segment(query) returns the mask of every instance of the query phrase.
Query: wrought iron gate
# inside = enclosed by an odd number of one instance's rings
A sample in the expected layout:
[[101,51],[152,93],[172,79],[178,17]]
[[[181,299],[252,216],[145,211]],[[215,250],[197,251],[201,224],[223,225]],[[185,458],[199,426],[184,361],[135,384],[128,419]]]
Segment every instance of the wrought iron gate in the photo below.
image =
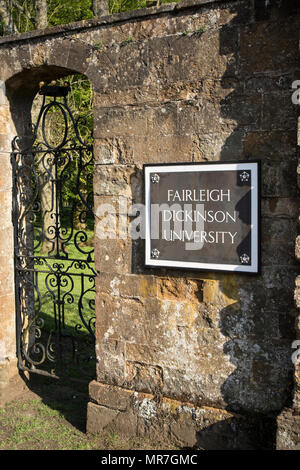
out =
[[14,200],[13,213],[15,232],[15,268],[17,323],[17,346],[19,369],[56,377],[69,376],[79,379],[93,377],[95,370],[94,330],[95,326],[95,280],[93,234],[93,193],[92,189],[93,167],[93,147],[91,143],[85,144],[80,136],[78,120],[74,118],[67,101],[69,86],[43,85],[40,90],[43,100],[36,123],[33,128],[30,146],[22,138],[15,138],[13,145]]

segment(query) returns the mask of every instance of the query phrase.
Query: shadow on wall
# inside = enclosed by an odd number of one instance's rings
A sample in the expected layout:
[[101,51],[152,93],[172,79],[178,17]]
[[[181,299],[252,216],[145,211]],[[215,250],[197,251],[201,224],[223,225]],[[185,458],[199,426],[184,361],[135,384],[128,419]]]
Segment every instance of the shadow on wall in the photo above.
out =
[[[294,337],[294,324],[295,312],[293,300],[293,289],[296,272],[291,268],[294,263],[294,242],[296,235],[296,220],[289,220],[293,231],[286,229],[286,214],[280,221],[271,215],[262,219],[262,274],[258,276],[236,276],[237,290],[233,292],[225,281],[226,275],[215,277],[219,282],[221,292],[235,302],[220,312],[219,329],[227,339],[223,349],[235,369],[222,385],[221,390],[227,410],[238,414],[231,419],[214,424],[197,433],[197,441],[200,448],[208,449],[270,449],[275,447],[276,433],[276,417],[291,399],[292,381],[291,344]],[[262,159],[262,194],[267,204],[277,204],[279,198],[297,196],[296,177],[296,136],[297,118],[290,100],[290,78],[285,71],[291,68],[283,62],[278,68],[283,54],[288,58],[291,52],[285,49],[287,45],[295,47],[295,55],[298,47],[297,36],[289,36],[288,29],[295,10],[295,2],[267,2],[256,0],[254,15],[257,22],[240,31],[235,25],[242,22],[241,14],[247,16],[247,6],[232,5],[232,11],[236,16],[220,30],[220,55],[233,54],[221,81],[221,87],[230,91],[220,104],[225,133],[227,121],[235,121],[237,125],[227,138],[221,150],[220,161]],[[269,20],[271,16],[278,24],[264,23],[259,20]],[[291,239],[281,240],[279,235],[284,232]],[[282,155],[282,147],[283,141],[287,155]],[[287,132],[291,137],[288,143],[286,137]],[[280,42],[274,44],[274,37]],[[280,30],[284,38],[279,38]],[[267,70],[275,70],[268,75]]]
[[[210,135],[200,134],[199,139],[204,152],[213,144],[216,149],[222,139],[222,147],[219,154],[211,157],[223,161],[262,159],[262,193],[263,199],[262,238],[262,274],[253,276],[249,275],[212,274],[208,277],[219,282],[220,293],[231,300],[231,305],[220,310],[218,327],[224,338],[223,352],[235,369],[225,380],[220,388],[225,409],[235,415],[230,419],[220,421],[197,432],[198,447],[208,450],[223,449],[271,449],[275,447],[276,435],[276,418],[283,408],[290,403],[293,384],[293,369],[291,344],[294,338],[294,326],[296,311],[294,305],[294,285],[297,274],[294,258],[294,247],[296,235],[296,216],[288,207],[291,199],[298,197],[296,178],[297,157],[296,153],[297,133],[297,116],[291,102],[291,84],[297,70],[298,38],[300,6],[293,0],[282,1],[278,0],[233,3],[231,9],[233,19],[219,30],[219,55],[230,57],[221,81],[215,80],[213,95],[226,96],[220,100],[220,118],[211,116],[211,131]],[[144,250],[143,242],[138,239],[132,247],[134,273],[145,272],[143,256]],[[159,277],[172,275],[168,269],[146,271]],[[172,277],[185,277],[187,272],[173,271]],[[228,276],[235,281],[226,283]],[[206,9],[215,10],[214,4]]]

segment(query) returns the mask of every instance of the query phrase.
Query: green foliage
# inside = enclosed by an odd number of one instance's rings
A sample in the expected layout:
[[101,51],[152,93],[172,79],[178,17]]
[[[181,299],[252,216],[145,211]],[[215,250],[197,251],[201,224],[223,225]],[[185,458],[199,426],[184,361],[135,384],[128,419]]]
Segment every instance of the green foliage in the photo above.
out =
[[34,10],[34,3],[27,0],[16,0],[15,4],[20,6],[21,8],[16,7],[12,8],[12,12],[14,23],[18,32],[25,32],[30,31],[35,29],[34,20],[35,11]]
[[[91,6],[92,6],[92,0],[64,0],[63,2],[60,0],[47,0],[48,9],[47,12],[49,26],[54,26],[88,19],[93,17]],[[33,0],[14,0],[11,10],[13,19],[17,32],[21,33],[33,30],[35,29],[35,6]],[[3,28],[0,18],[0,34],[3,35]]]
[[93,14],[91,8],[91,0],[47,0],[48,6],[48,21],[50,26],[53,26],[61,24],[66,24],[72,22],[79,21],[92,18]]
[[[159,5],[167,3],[170,3],[170,0],[159,0],[154,1],[144,0],[108,0],[109,4],[109,10],[111,14],[116,13],[123,12],[131,10],[134,10],[147,7],[148,6]],[[181,0],[171,0],[173,2],[177,3]]]
[[93,101],[93,95],[90,81],[84,76],[80,74],[77,74],[64,78],[57,82],[62,85],[65,81],[69,82],[71,90],[68,95],[68,104],[75,119],[79,121],[79,129],[80,135],[85,144],[91,144],[92,140],[91,138],[93,127],[93,111],[92,107]]
[[133,40],[131,36],[130,36],[124,40],[120,43],[121,46],[131,43]]
[[133,10],[146,7],[146,0],[109,0],[109,9],[110,13],[117,13],[126,11],[131,10]]
[[95,49],[99,50],[97,51],[101,50],[102,46],[103,48],[103,43],[100,41],[96,41],[93,45]]
[[[93,143],[92,135],[93,131],[93,95],[90,81],[85,76],[78,74],[67,77],[68,82],[69,80],[71,90],[68,96],[68,104],[75,119],[78,123],[78,130],[81,138],[86,145],[92,145]],[[74,159],[71,164],[72,171],[70,173],[70,178],[65,182],[64,189],[64,197],[67,203],[80,203],[80,198],[76,190],[76,180],[78,172],[78,160]],[[93,165],[89,165],[81,174],[80,183],[80,189],[86,198],[92,193],[93,169]],[[70,127],[70,137],[77,141],[72,124]],[[85,155],[87,161],[91,156]],[[65,81],[65,78],[60,81]]]

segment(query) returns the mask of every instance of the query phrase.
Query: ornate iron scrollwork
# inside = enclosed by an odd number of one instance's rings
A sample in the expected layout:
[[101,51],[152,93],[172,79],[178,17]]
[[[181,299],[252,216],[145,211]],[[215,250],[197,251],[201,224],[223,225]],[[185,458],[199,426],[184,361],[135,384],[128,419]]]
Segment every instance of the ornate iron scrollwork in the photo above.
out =
[[[75,119],[67,102],[68,86],[43,85],[40,90],[43,100],[36,123],[33,127],[29,146],[23,146],[27,139],[16,137],[13,142],[14,204],[16,292],[18,321],[18,346],[19,368],[52,376],[70,375],[81,376],[86,373],[89,378],[94,374],[95,364],[94,341],[95,319],[95,278],[93,236],[93,195],[92,184],[94,160],[92,143],[85,144],[80,136],[79,123]],[[60,123],[59,130],[52,126],[52,136],[50,120]]]

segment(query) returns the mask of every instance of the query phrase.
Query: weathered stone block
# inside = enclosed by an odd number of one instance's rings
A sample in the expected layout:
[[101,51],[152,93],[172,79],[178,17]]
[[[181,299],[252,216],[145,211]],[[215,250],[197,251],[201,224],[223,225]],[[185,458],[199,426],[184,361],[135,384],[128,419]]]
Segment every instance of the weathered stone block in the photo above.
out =
[[295,250],[295,256],[298,261],[300,260],[300,236],[298,236],[296,237]]
[[143,391],[149,393],[161,393],[162,386],[163,382],[163,371],[161,367],[155,365],[147,364],[135,361],[128,361],[127,359],[125,369],[125,386],[131,389],[138,391]]
[[221,128],[222,122],[222,109],[220,105],[204,98],[197,100],[188,100],[178,103],[177,116],[177,127],[176,134],[183,135],[194,135],[203,132],[215,132]]
[[260,129],[261,125],[262,97],[259,94],[255,95],[239,95],[235,92],[223,99],[220,104],[221,104],[220,115],[222,119],[227,120],[234,120],[239,126],[243,126],[247,127],[247,130],[251,130]]
[[113,429],[114,424],[119,414],[119,410],[112,409],[89,402],[87,412],[87,432],[90,433],[100,432],[105,430],[109,430]]
[[0,406],[4,407],[6,403],[10,403],[13,397],[18,398],[16,397],[22,396],[23,392],[27,389],[25,382],[21,379],[17,365],[17,360],[14,356],[13,352],[10,356],[2,357],[0,360]]
[[[0,148],[1,156],[3,159],[3,160],[8,157],[7,156],[11,150],[11,141],[8,135],[0,133]],[[4,154],[1,153],[3,152]]]
[[88,68],[87,73],[93,82],[96,91],[101,92],[105,89],[122,89],[129,86],[136,87],[142,85],[149,75],[149,63],[147,43],[138,42],[133,40],[129,32],[128,36],[123,38],[120,43],[104,50],[100,49],[94,61]]
[[[0,258],[7,263],[7,255],[8,256],[12,255],[13,251],[14,243],[13,238],[13,234],[12,230],[0,230]],[[11,267],[11,263],[8,263],[10,265]]]
[[290,92],[278,93],[280,92],[275,92],[271,93],[269,92],[264,94],[263,104],[262,109],[263,116],[262,121],[262,129],[267,130],[274,130],[272,129],[284,130],[292,132],[297,128],[297,122],[298,110],[291,105],[291,96]]
[[284,409],[282,413],[278,416],[277,421],[277,431],[276,450],[300,450],[300,415],[295,413],[295,410],[291,409]]
[[[224,352],[230,355],[230,361],[237,366],[235,371],[227,378],[222,386],[222,395],[225,401],[231,404],[231,408],[237,411],[243,409],[254,410],[258,412],[276,412],[288,398],[291,385],[292,367],[291,357],[289,348],[290,341],[283,342],[277,346],[276,357],[277,363],[274,362],[274,350],[268,346],[268,340],[263,341],[253,340],[252,341],[236,339],[227,342]],[[278,382],[285,384],[280,391],[275,387]]]
[[125,158],[128,159],[128,163],[135,163],[140,166],[144,163],[160,163],[163,154],[165,163],[182,162],[183,160],[192,162],[195,151],[195,140],[193,136],[175,135],[157,135],[153,136],[147,135],[142,136],[132,137],[126,139],[126,143],[128,150]]
[[104,336],[100,333],[98,328],[96,328],[97,336],[96,349],[97,367],[96,365],[97,379],[98,381],[109,384],[123,386],[125,381],[125,345],[123,341],[118,341],[113,338],[107,337],[109,335]]
[[203,281],[199,281],[190,279],[174,278],[164,278],[158,279],[158,297],[165,300],[183,301],[190,302],[201,302],[203,299]]
[[126,342],[126,359],[133,362],[135,361],[140,363],[151,364],[158,364],[163,356],[163,351],[158,347],[152,347],[147,344],[135,343]]
[[92,400],[98,404],[117,410],[124,411],[128,409],[132,400],[132,391],[115,387],[116,386],[110,386],[96,381],[92,381],[89,385],[89,395]]
[[280,71],[289,71],[293,64],[297,61],[298,47],[295,31],[299,28],[299,17],[293,17],[288,21],[262,22],[247,26],[241,30],[240,44],[241,64],[241,71],[244,76],[254,75],[254,73],[276,71],[276,75]]
[[257,158],[268,161],[273,160],[282,160],[283,156],[290,159],[295,159],[297,138],[295,125],[291,131],[270,130],[266,131],[248,132],[245,137],[244,144],[244,154],[245,158]]
[[55,41],[51,41],[46,45],[49,49],[49,54],[48,63],[50,64],[54,64],[57,66],[66,67],[72,42],[67,38],[65,39],[63,38],[59,38]]
[[[16,347],[15,340],[16,336],[15,313],[15,299],[13,290],[12,290],[6,294],[4,289],[0,298],[1,305],[0,306],[0,319],[1,323],[0,342],[0,362],[4,361],[6,367],[10,370],[11,362],[14,362],[14,367],[16,367]],[[3,384],[5,382],[3,378]]]
[[96,292],[96,302],[99,309],[99,315],[97,319],[97,333],[100,338],[114,339],[118,338],[122,341],[136,342],[144,344],[153,343],[159,343],[160,337],[157,320],[159,319],[159,301],[154,298],[128,298],[112,297],[102,292]]
[[294,295],[294,299],[297,307],[300,308],[300,287],[297,287],[295,290]]
[[270,198],[263,198],[261,202],[262,210],[262,216],[272,218],[291,218],[295,224],[295,222],[298,216],[298,202],[297,198],[279,198],[274,197]]
[[[11,190],[12,184],[12,170],[11,165],[10,158],[9,154],[5,153],[4,155],[1,155],[1,143],[0,144],[0,162],[2,170],[0,176],[0,186],[1,190],[7,191],[9,194],[9,190]],[[0,136],[0,141],[1,141],[1,137]]]
[[244,309],[268,309],[271,311],[281,311],[281,302],[283,302],[285,306],[285,310],[293,308],[293,287],[297,274],[297,270],[292,267],[278,266],[280,267],[266,267],[262,269],[262,276],[255,278],[249,278],[247,282],[240,287],[239,300]]
[[76,43],[77,40],[71,39],[71,43],[69,48],[69,52],[67,58],[66,65],[65,65],[68,69],[72,69],[77,71],[81,73],[86,73],[87,69],[92,58],[93,50],[91,46],[80,41]]
[[126,162],[126,157],[127,153],[126,150],[126,146],[122,140],[123,139],[119,139],[112,137],[104,139],[96,139],[94,145],[94,153],[95,163],[102,164],[121,164]]
[[[164,397],[156,398],[150,394],[140,393],[99,384],[99,388],[107,388],[107,392],[101,391],[99,397],[99,404],[90,402],[88,406],[87,431],[93,433],[105,430],[113,430],[128,435],[139,435],[160,441],[166,439],[178,446],[186,446],[209,450],[270,448],[274,432],[274,424],[270,418],[262,415],[245,416],[239,415],[215,408],[197,407],[187,402],[177,401]],[[126,408],[122,406],[122,411],[112,407],[116,404],[116,396],[125,398]],[[266,430],[268,430],[268,438],[266,438]]]
[[178,132],[182,129],[183,122],[178,113],[178,106],[177,102],[173,103],[163,103],[158,107],[154,107],[145,110],[145,114],[147,117],[147,128],[144,130],[151,135],[172,135],[180,133],[180,134],[185,132]]
[[137,107],[139,106],[133,108],[129,107],[95,108],[95,113],[94,132],[95,138],[108,138],[118,136],[142,136],[146,134],[147,130],[149,115],[149,111],[143,107]]
[[261,254],[261,261],[263,266],[270,266],[291,265],[291,266],[295,264],[295,251],[294,242],[287,240],[279,242],[273,242],[271,238],[270,241],[263,248]]
[[116,275],[112,276],[110,273],[106,273],[101,271],[96,280],[96,287],[99,291],[109,295],[109,296],[129,298],[140,298],[157,297],[157,279],[151,275],[146,276],[138,275]]
[[193,151],[193,161],[219,161],[217,160],[226,161],[231,161],[234,159],[239,160],[243,151],[243,142],[245,131],[242,129],[233,130],[230,126],[224,129],[225,125],[215,133],[201,133],[194,137],[195,143]]
[[289,72],[285,72],[276,76],[262,74],[258,76],[253,76],[245,81],[245,89],[248,93],[252,93],[257,94],[264,93],[262,94],[273,92],[286,92],[286,90],[290,89],[291,84],[293,81],[293,74]]
[[94,191],[95,195],[120,195],[126,197],[131,197],[131,192],[130,183],[133,176],[136,170],[133,165],[120,165],[116,166],[108,165],[95,165],[94,182]]
[[213,31],[210,33],[177,36],[175,40],[171,42],[166,38],[155,38],[149,42],[149,48],[150,72],[149,77],[156,76],[161,83],[185,80],[187,75],[189,80],[194,80],[205,77],[236,76],[238,68],[237,62],[234,56],[238,47],[238,34],[237,30],[224,28],[221,32]]
[[14,268],[12,256],[12,253],[6,253],[6,255],[0,257],[0,262],[2,263],[1,265],[6,267],[5,271],[2,271],[0,275],[0,295],[4,295],[13,293],[14,291]]
[[276,162],[262,162],[262,189],[261,191],[262,197],[294,197],[297,195],[296,174],[296,168],[297,164],[294,159],[289,159],[288,161]]
[[0,133],[6,135],[9,139],[9,137],[13,138],[15,136],[11,135],[12,127],[10,111],[9,107],[3,104],[0,108],[1,112],[0,113]]
[[[36,44],[35,47],[31,47],[30,51],[31,53],[31,62],[33,66],[40,66],[44,65],[48,63],[51,51],[51,48],[46,46],[45,44]],[[67,56],[65,56],[66,60]]]
[[115,239],[99,239],[96,234],[95,239],[95,257],[96,269],[114,273],[119,274],[125,274],[131,272],[132,260],[132,248],[130,243],[125,240]]
[[294,220],[283,218],[263,218],[261,222],[262,232],[262,242],[266,249],[269,242],[275,243],[276,242],[292,242],[296,237],[297,232],[297,228],[296,221]]

